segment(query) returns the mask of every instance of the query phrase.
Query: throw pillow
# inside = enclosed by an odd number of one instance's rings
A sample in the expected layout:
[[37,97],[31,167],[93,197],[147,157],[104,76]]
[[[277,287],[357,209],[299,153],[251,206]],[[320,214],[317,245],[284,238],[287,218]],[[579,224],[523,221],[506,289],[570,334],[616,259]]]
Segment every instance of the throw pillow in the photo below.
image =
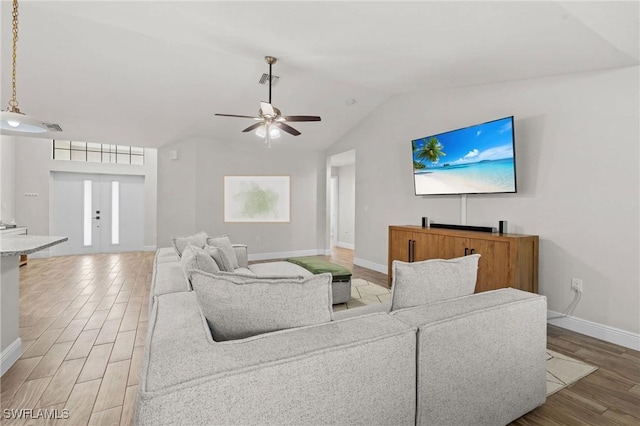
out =
[[211,246],[205,246],[205,250],[208,255],[213,259],[221,271],[232,272],[234,271],[234,269],[230,259],[228,257],[220,248]]
[[213,338],[217,341],[239,339],[283,329],[330,322],[332,318],[331,274],[322,274],[303,279],[284,279],[276,280],[209,274],[199,271],[192,271],[191,282],[199,303],[211,330]]
[[185,273],[185,277],[190,281],[190,275],[187,271],[194,270],[200,270],[209,273],[216,273],[220,271],[219,267],[212,257],[203,249],[190,244],[188,244],[183,251],[180,260],[182,268]]
[[207,238],[207,245],[220,248],[228,259],[230,263],[232,269],[229,271],[232,271],[239,267],[237,256],[228,236],[229,235],[221,235],[223,236],[211,237]]
[[179,256],[182,256],[182,253],[185,247],[190,243],[197,247],[203,248],[206,245],[208,236],[205,231],[202,231],[188,236],[178,237],[171,237],[171,240],[174,247]]
[[403,308],[431,303],[472,294],[476,284],[479,254],[474,254],[467,256],[447,260],[443,259],[433,259],[424,261],[408,263],[399,261],[393,261],[392,268],[393,279],[392,286],[392,311]]

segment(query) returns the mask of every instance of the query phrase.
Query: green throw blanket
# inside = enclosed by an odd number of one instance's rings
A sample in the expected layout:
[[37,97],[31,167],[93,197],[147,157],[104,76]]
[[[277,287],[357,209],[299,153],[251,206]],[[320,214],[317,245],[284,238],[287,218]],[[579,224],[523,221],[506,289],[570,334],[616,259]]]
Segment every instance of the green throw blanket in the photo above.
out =
[[331,273],[334,279],[351,277],[352,273],[348,269],[340,265],[336,264],[314,257],[300,257],[296,258],[288,258],[287,261],[298,265],[306,269],[314,274],[318,274],[327,272]]

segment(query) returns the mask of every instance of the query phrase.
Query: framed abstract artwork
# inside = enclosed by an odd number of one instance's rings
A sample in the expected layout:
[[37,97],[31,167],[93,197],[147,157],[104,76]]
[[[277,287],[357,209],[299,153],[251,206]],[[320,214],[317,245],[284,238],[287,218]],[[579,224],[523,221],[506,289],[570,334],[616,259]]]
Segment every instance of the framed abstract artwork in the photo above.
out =
[[290,176],[224,176],[224,222],[276,222],[285,223],[290,222]]

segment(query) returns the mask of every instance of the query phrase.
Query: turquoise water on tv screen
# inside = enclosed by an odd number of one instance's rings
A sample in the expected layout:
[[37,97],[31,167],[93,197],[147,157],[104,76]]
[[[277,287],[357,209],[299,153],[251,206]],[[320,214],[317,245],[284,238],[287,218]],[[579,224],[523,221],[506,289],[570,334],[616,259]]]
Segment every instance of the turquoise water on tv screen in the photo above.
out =
[[514,164],[513,158],[483,161],[482,162],[434,168],[425,170],[416,171],[417,175],[425,173],[432,174],[436,176],[440,175],[450,177],[458,177],[477,182],[482,182],[489,185],[494,186],[498,189],[507,192],[515,191]]

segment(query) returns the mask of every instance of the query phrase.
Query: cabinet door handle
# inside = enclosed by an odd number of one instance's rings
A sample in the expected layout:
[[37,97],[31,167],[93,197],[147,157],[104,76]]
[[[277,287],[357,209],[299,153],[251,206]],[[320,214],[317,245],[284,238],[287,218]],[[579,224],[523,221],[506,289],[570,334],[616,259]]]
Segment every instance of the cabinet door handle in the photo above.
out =
[[411,262],[415,262],[415,245],[416,241],[414,240],[411,241],[412,247],[412,255]]
[[470,254],[474,254],[475,253],[475,249],[473,248],[471,248],[470,253]]
[[408,241],[408,253],[407,262],[411,262],[412,260],[412,241],[410,238]]
[[468,250],[469,250],[466,246],[464,250],[464,255],[467,256],[468,254]]

